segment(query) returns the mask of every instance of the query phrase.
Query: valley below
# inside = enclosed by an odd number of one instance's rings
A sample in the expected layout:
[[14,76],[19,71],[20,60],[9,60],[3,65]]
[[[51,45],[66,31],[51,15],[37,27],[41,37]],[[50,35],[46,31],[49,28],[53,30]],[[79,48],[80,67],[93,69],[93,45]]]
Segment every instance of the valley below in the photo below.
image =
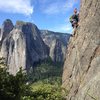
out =
[[11,100],[45,100],[43,99],[50,100],[54,100],[56,99],[61,100],[65,98],[62,95],[62,87],[61,89],[62,79],[63,65],[65,60],[65,56],[69,39],[70,39],[70,34],[64,33],[54,32],[46,30],[39,30],[37,26],[29,22],[17,21],[15,25],[14,26],[12,22],[10,19],[6,19],[3,23],[1,28],[0,35],[0,67],[0,77],[1,81],[0,85],[2,90],[0,90],[0,99]]

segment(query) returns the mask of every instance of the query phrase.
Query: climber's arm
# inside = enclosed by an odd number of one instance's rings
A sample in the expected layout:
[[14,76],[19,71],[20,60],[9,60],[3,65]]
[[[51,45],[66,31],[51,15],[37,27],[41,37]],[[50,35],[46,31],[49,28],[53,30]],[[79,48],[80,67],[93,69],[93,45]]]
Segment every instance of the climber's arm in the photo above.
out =
[[69,19],[71,23],[73,23],[73,19],[71,15],[70,18],[71,19]]

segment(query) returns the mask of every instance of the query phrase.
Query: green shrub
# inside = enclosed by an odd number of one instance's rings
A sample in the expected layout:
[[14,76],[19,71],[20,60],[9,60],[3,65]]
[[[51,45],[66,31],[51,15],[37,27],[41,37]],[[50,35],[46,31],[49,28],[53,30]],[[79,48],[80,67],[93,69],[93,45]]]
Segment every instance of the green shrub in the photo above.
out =
[[14,76],[8,73],[6,68],[0,68],[0,100],[4,100],[2,99],[7,100],[22,100],[20,99],[24,96],[27,96],[27,92],[29,94],[30,92],[31,94],[31,92],[28,85],[26,85],[26,76],[23,72],[21,68],[18,73],[17,72],[16,76]]
[[[32,91],[36,100],[65,100],[64,99],[62,96],[62,91],[61,87],[57,84],[53,85],[49,84],[45,84],[42,82],[37,82],[31,85]],[[40,99],[40,98],[41,98],[42,99]]]
[[[0,59],[0,100],[64,100],[64,98],[62,96],[62,89],[60,85],[61,85],[61,78],[62,66],[57,66],[52,63],[50,59],[49,60],[49,64],[47,61],[42,63],[35,68],[31,69],[29,75],[28,73],[28,77],[25,72],[24,74],[22,68],[20,68],[19,72],[14,76],[10,74],[7,70],[6,66],[2,59]],[[34,83],[26,85],[28,84],[25,83],[30,82],[30,80],[34,80],[32,82]],[[4,67],[1,67],[2,66]]]

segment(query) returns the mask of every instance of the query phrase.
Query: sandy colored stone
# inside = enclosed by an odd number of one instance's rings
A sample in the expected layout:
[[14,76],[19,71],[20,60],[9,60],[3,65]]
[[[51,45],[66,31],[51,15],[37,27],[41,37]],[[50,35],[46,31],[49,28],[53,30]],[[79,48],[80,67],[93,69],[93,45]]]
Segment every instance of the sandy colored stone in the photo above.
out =
[[69,91],[68,95],[66,96],[66,100],[100,100],[100,0],[81,0],[80,20],[79,25],[80,25],[75,36],[71,38],[69,44],[66,56],[66,60],[64,66],[63,72],[62,85],[65,89]]

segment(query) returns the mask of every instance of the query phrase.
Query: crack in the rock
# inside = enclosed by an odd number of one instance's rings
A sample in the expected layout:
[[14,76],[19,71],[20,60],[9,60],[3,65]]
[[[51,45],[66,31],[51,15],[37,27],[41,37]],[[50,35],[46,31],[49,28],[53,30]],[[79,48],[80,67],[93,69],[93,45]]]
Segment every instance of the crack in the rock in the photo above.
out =
[[89,69],[90,69],[93,58],[94,59],[96,52],[99,47],[100,46],[97,46],[94,51],[93,54],[90,59],[88,67],[86,71],[87,73]]

